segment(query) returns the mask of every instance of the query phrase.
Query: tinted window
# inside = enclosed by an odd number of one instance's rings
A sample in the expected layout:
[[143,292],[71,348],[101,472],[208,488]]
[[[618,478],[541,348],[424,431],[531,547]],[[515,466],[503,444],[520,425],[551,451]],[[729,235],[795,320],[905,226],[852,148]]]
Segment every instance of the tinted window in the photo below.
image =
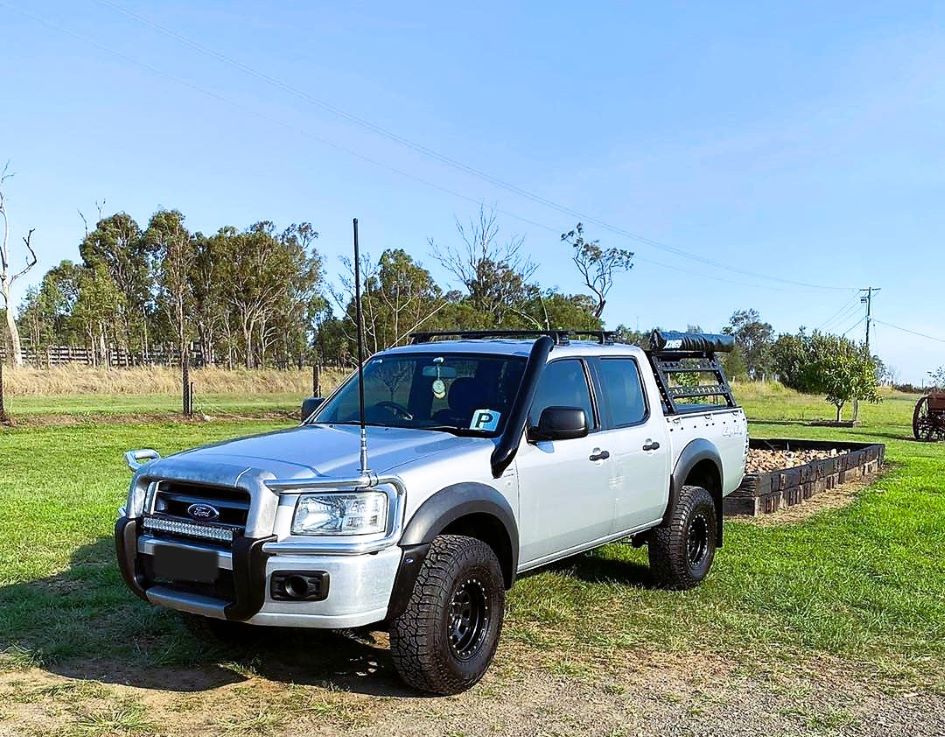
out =
[[611,426],[618,427],[635,424],[644,420],[646,416],[646,405],[640,375],[636,361],[629,359],[601,359],[598,364],[598,370],[605,403],[608,408]]
[[537,425],[542,411],[549,406],[577,407],[584,410],[589,427],[594,427],[594,414],[589,390],[582,362],[575,359],[553,361],[546,366],[541,376],[529,416],[529,426]]
[[[495,435],[501,432],[519,386],[525,362],[519,357],[423,353],[419,355],[402,353],[372,358],[364,367],[365,424],[393,427],[454,431],[469,434]],[[358,382],[356,374],[314,415],[313,423],[353,423],[359,420]]]

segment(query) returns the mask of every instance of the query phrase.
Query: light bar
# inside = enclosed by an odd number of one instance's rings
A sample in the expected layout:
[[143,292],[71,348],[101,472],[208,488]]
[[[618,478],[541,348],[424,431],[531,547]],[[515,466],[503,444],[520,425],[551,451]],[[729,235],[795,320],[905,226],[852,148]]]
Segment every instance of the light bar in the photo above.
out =
[[233,531],[226,528],[200,525],[157,518],[146,517],[143,521],[143,527],[147,529],[221,542],[233,542]]

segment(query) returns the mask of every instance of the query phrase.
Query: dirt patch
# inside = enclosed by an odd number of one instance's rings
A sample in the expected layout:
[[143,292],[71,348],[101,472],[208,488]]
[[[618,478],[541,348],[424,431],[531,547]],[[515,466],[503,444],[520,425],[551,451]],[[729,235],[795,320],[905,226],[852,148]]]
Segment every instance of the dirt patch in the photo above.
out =
[[[945,698],[933,692],[890,688],[833,660],[785,663],[780,661],[761,669],[709,654],[688,655],[642,652],[628,654],[622,665],[583,676],[562,675],[505,657],[478,687],[462,695],[445,698],[422,697],[400,687],[384,663],[372,674],[350,675],[322,685],[275,681],[246,670],[237,681],[221,685],[189,669],[158,669],[171,688],[144,687],[69,678],[34,669],[0,675],[0,735],[89,734],[231,735],[236,734],[291,735],[515,735],[759,735],[782,734],[904,735],[945,733]],[[374,681],[371,688],[352,678]]]

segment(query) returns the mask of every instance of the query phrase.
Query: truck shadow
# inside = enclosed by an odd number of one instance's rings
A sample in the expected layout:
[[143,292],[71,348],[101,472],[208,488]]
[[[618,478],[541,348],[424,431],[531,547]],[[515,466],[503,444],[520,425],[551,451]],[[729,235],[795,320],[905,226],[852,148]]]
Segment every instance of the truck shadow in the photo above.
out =
[[271,628],[245,628],[236,639],[224,641],[208,636],[203,627],[192,631],[179,613],[150,606],[132,595],[121,580],[115,565],[112,538],[104,538],[75,550],[68,569],[50,577],[0,587],[0,669],[35,667],[70,678],[181,692],[207,691],[258,676],[286,683],[316,685],[373,695],[418,697],[417,693],[405,687],[395,673],[384,633]]
[[[402,685],[389,654],[387,633],[367,630],[334,631],[253,627],[241,628],[235,638],[218,639],[204,627],[190,628],[181,614],[144,603],[127,590],[115,566],[113,541],[109,536],[75,550],[67,570],[45,578],[0,586],[0,670],[33,666],[69,678],[176,692],[204,692],[257,677],[284,683],[317,686],[377,696],[418,698],[424,696]],[[540,570],[555,570],[588,582],[616,582],[646,588],[653,586],[647,566],[595,553],[572,557]]]
[[608,556],[605,549],[598,551],[593,551],[570,557],[536,570],[536,575],[547,570],[567,574],[587,583],[616,583],[637,588],[652,589],[658,588],[649,566],[634,562]]

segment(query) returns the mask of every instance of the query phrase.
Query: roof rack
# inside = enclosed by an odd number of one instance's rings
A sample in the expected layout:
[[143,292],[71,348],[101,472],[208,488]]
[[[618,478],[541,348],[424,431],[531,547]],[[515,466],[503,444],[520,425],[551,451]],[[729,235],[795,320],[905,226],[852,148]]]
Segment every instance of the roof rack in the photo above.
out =
[[[650,341],[651,348],[647,351],[665,407],[669,413],[675,414],[681,411],[679,404],[687,405],[690,409],[700,405],[684,400],[701,399],[718,396],[723,398],[727,406],[733,408],[738,406],[717,354],[719,352],[732,352],[735,339],[727,335],[654,331]],[[690,384],[682,381],[672,385],[671,377],[682,374],[707,374],[712,376],[714,383],[702,384]]]
[[561,330],[557,329],[545,330],[537,329],[523,330],[492,329],[494,330],[464,330],[415,332],[410,334],[411,344],[417,344],[434,342],[445,339],[467,339],[471,340],[495,338],[501,339],[516,338],[536,338],[542,336],[547,336],[552,338],[556,345],[568,345],[573,337],[589,337],[593,338],[602,345],[610,345],[615,343],[615,331],[593,330]]

